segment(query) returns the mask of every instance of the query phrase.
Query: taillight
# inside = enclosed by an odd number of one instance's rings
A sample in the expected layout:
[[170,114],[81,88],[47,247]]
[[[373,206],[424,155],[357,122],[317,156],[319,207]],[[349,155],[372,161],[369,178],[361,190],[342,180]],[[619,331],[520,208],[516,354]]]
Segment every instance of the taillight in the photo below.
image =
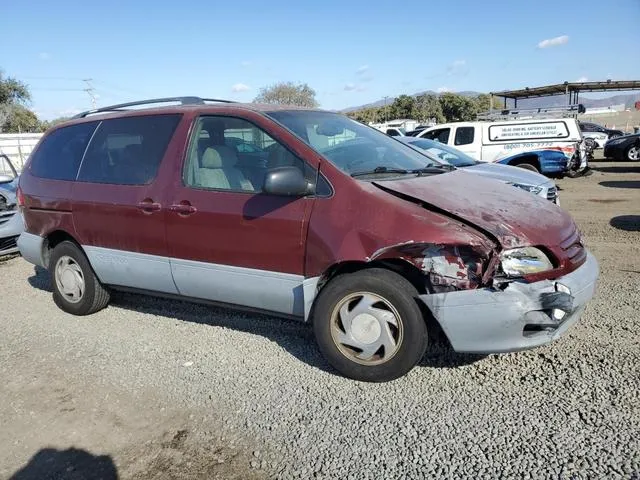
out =
[[17,204],[20,209],[22,209],[23,208],[25,203],[24,200],[24,195],[21,188],[19,187],[18,186],[16,193]]

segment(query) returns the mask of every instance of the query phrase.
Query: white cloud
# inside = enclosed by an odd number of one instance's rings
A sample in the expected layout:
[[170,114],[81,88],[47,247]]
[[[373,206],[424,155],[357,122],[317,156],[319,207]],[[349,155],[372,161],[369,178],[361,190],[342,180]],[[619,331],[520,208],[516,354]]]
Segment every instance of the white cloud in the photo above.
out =
[[48,60],[52,57],[51,56],[49,53],[45,52],[40,52],[38,55],[41,60]]
[[360,81],[365,82],[369,82],[373,80],[375,78],[371,75],[365,75],[360,78]]
[[576,81],[577,82],[586,82],[588,81],[588,77],[584,76],[579,77]]
[[450,65],[453,67],[458,67],[466,65],[466,60],[462,59],[463,60],[456,60]]
[[241,63],[242,68],[243,67],[248,67],[252,65],[252,62],[247,60],[243,61]]
[[351,83],[347,83],[344,87],[344,90],[347,91],[352,91],[356,90],[357,86],[355,84]]
[[466,62],[467,61],[463,59],[459,59],[454,61],[446,67],[446,74],[451,75],[464,75],[468,73],[468,68]]
[[365,73],[370,69],[369,65],[363,65],[357,69],[356,72],[357,75],[361,75]]
[[235,83],[231,88],[232,92],[237,92],[235,93],[241,92],[245,92],[251,90],[251,87],[245,84],[241,83]]
[[566,44],[569,40],[569,36],[565,35],[554,37],[555,38],[546,39],[538,43],[538,48],[542,49],[561,45]]
[[441,93],[450,92],[453,90],[451,88],[444,86],[440,87],[439,86],[436,90],[437,93]]

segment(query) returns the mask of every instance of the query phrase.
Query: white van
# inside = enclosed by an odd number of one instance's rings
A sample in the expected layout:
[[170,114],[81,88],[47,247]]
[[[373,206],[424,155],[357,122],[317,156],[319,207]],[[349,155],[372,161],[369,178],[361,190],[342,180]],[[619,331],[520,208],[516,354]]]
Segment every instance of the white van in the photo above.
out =
[[546,119],[458,122],[438,125],[420,132],[417,137],[432,139],[454,147],[480,161],[498,163],[520,167],[545,174],[560,174],[566,171],[568,161],[578,152],[583,139],[577,121],[573,118],[559,118],[557,119]]

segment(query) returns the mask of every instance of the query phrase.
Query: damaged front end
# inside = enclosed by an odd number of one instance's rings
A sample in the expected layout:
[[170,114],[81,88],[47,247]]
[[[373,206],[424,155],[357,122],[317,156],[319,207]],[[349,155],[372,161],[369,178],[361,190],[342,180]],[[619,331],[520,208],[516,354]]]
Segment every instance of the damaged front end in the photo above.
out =
[[495,272],[499,257],[494,250],[487,251],[473,246],[408,242],[379,249],[367,261],[390,259],[402,259],[417,268],[424,275],[426,291],[434,293],[474,289],[489,285]]

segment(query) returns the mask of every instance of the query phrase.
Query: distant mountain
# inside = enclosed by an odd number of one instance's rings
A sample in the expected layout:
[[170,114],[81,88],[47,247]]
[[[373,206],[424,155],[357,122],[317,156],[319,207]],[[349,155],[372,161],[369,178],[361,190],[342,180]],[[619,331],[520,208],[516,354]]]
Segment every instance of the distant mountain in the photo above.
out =
[[[627,108],[633,108],[635,101],[640,101],[640,91],[639,93],[619,95],[596,99],[583,97],[579,98],[579,102],[587,108],[599,108],[622,104],[624,103]],[[518,105],[519,108],[536,108],[562,106],[566,105],[567,99],[565,95],[526,99],[519,100]],[[366,108],[385,106],[385,100],[383,99],[375,102],[346,108],[340,111],[345,113]],[[460,95],[474,97],[481,94],[481,92],[469,91],[463,91],[461,92],[454,92]],[[414,93],[411,96],[415,97],[423,94],[440,95],[439,93],[430,90]],[[389,97],[386,101],[387,104],[391,104],[396,97]],[[513,106],[511,102],[509,106]]]

